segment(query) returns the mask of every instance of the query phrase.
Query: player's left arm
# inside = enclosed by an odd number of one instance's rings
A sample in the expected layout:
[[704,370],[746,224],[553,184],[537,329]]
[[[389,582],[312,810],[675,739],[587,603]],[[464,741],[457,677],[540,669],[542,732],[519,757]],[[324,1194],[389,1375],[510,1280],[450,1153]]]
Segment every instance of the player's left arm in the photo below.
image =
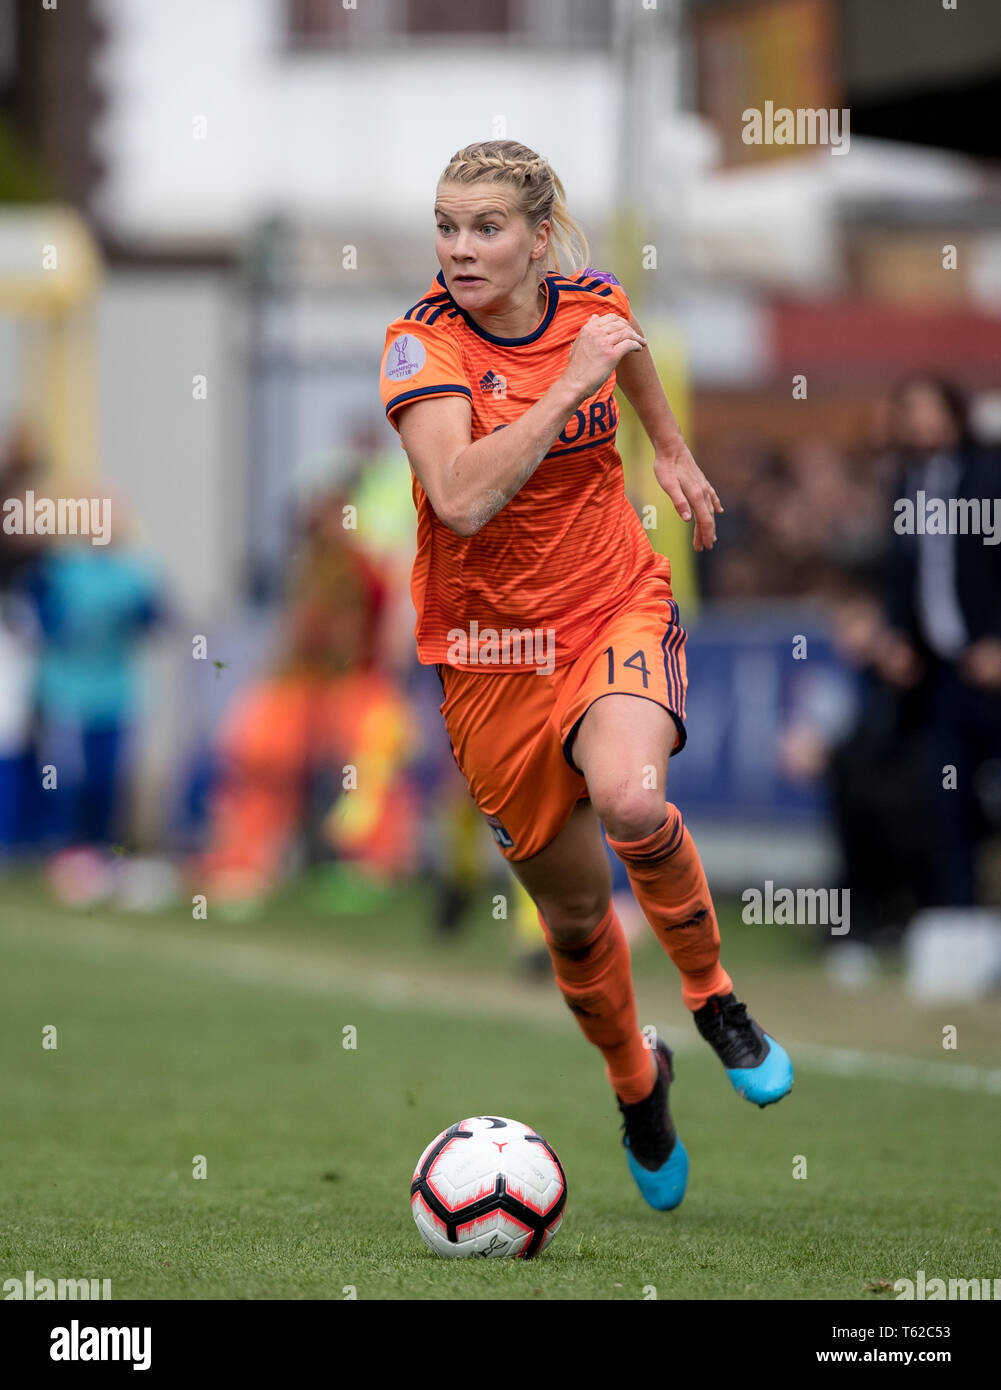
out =
[[[654,473],[658,483],[670,498],[683,521],[695,518],[693,544],[696,551],[713,547],[716,537],[715,515],[724,511],[718,495],[694,460],[669,405],[648,345],[639,350],[626,353],[616,368],[616,380],[638,417],[654,449]],[[635,316],[630,314],[631,327],[643,335]]]

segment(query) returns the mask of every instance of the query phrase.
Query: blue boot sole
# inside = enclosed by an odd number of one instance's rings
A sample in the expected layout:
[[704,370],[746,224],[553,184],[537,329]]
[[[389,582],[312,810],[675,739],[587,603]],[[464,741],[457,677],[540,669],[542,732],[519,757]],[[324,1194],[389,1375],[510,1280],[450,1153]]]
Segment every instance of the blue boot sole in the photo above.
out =
[[726,1073],[738,1095],[763,1108],[778,1101],[791,1091],[794,1075],[791,1060],[783,1047],[766,1033],[765,1037],[769,1044],[769,1053],[761,1064],[753,1068],[738,1068],[726,1069]]
[[673,1150],[664,1164],[658,1170],[648,1170],[637,1162],[626,1144],[627,1161],[631,1173],[643,1198],[654,1210],[665,1211],[675,1209],[682,1201],[686,1190],[689,1165],[688,1155],[681,1141],[678,1137]]

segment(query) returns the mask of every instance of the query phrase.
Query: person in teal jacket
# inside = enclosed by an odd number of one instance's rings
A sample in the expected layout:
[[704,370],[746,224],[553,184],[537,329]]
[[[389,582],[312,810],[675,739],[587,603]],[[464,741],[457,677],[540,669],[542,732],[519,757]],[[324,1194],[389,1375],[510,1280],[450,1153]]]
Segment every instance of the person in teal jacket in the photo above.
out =
[[20,586],[36,619],[39,653],[35,695],[42,766],[55,767],[55,786],[45,787],[42,796],[42,840],[49,847],[72,845],[107,845],[122,833],[119,818],[128,731],[135,715],[138,694],[136,662],[140,640],[165,616],[159,586],[148,563],[132,551],[58,539],[26,573]]

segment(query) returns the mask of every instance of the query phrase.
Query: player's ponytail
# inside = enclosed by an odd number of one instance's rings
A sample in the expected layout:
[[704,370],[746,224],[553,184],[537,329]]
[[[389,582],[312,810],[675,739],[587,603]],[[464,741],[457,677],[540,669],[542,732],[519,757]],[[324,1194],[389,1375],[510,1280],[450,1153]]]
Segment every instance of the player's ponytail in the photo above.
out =
[[553,226],[550,242],[550,264],[547,268],[563,273],[571,273],[587,268],[590,258],[590,249],[583,231],[569,212],[563,185],[554,171],[550,171],[554,188],[553,204],[550,216]]
[[564,186],[545,158],[525,146],[509,139],[475,143],[459,150],[442,173],[439,181],[466,184],[483,181],[503,184],[512,188],[517,194],[519,209],[533,230],[546,220],[552,224],[545,269],[569,275],[587,267],[590,254],[585,235],[568,210]]

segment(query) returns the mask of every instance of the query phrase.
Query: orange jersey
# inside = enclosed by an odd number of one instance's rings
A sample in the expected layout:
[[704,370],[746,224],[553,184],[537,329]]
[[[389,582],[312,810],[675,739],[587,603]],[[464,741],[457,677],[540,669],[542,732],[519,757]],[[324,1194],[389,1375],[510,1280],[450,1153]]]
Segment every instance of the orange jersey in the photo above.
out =
[[[418,548],[411,579],[419,660],[487,672],[510,671],[528,645],[523,634],[535,633],[533,666],[542,654],[559,667],[583,653],[594,634],[651,579],[671,577],[667,560],[655,552],[625,492],[622,463],[614,444],[618,415],[614,374],[574,413],[535,472],[505,506],[472,537],[460,537],[440,521],[415,475],[412,485],[418,520]],[[400,412],[412,401],[448,395],[463,396],[471,403],[471,437],[474,442],[516,420],[541,397],[565,370],[571,345],[591,315],[615,312],[630,320],[627,293],[613,277],[589,269],[570,276],[546,275],[547,305],[535,330],[523,338],[504,339],[484,331],[450,296],[440,271],[426,296],[388,327],[380,379],[385,413],[398,431]]]

